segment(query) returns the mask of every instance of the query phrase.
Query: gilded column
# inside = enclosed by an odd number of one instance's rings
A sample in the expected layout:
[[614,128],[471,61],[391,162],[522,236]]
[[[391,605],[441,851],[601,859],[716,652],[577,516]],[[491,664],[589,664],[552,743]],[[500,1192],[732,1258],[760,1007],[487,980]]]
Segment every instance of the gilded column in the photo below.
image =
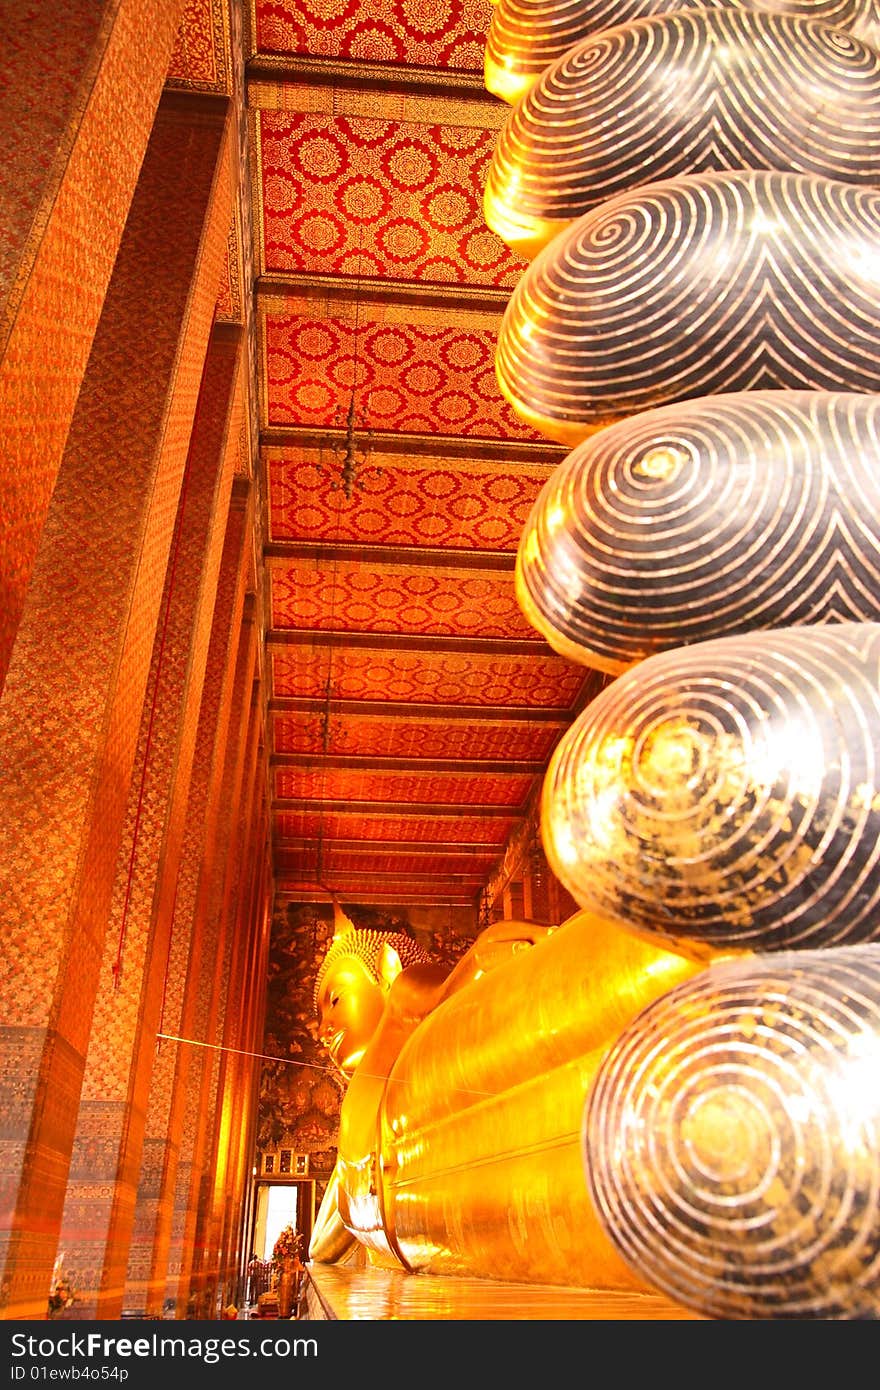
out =
[[0,914],[6,948],[0,970],[6,1062],[2,1099],[8,1122],[2,1170],[12,1216],[3,1240],[3,1305],[13,1317],[41,1316],[45,1306],[56,1250],[105,934],[161,600],[216,291],[198,294],[196,270],[224,146],[227,104],[221,101],[202,111],[161,103],[106,299],[46,519],[0,707],[0,858],[10,872]]
[[209,348],[153,656],[103,958],[61,1237],[67,1272],[78,1292],[72,1316],[114,1318],[120,1315],[143,1139],[146,1107],[167,957],[174,895],[225,518],[228,509],[236,451],[228,439],[229,416],[240,363],[240,334],[234,329],[214,330]]
[[214,1305],[221,1308],[230,1299],[240,1256],[237,1216],[243,1205],[245,1186],[238,1155],[241,1133],[248,1128],[242,1103],[247,1094],[242,1052],[253,1048],[245,1033],[245,1012],[249,985],[250,925],[243,896],[255,847],[253,843],[254,825],[260,808],[258,798],[266,796],[262,754],[263,710],[259,682],[253,683],[247,729],[241,742],[246,749],[238,816],[230,843],[227,903],[227,963],[221,983],[216,1034],[222,1049],[217,1058],[216,1101],[209,1107],[205,1138],[203,1168],[210,1185],[210,1196],[199,1213],[197,1228],[207,1231],[203,1244],[212,1252],[213,1264],[206,1274],[215,1299],[217,1288],[228,1291]]
[[207,938],[213,946],[203,957],[204,969],[201,979],[188,982],[198,999],[191,1038],[208,1046],[195,1048],[188,1079],[190,1120],[184,1125],[180,1154],[170,1266],[179,1268],[178,1299],[189,1286],[188,1302],[194,1293],[199,1316],[211,1316],[219,1253],[210,1242],[210,1211],[213,1183],[211,1138],[220,1100],[219,1081],[223,1055],[221,1050],[232,941],[231,891],[239,852],[235,834],[248,742],[247,736],[257,655],[257,631],[253,622],[253,606],[248,602],[240,638],[225,749],[225,763],[214,836],[216,849],[212,872],[203,881],[200,908]]
[[[70,0],[64,7],[43,0],[27,7],[26,18],[13,6],[4,33],[4,86],[0,114],[4,153],[0,177],[5,242],[0,261],[0,687],[5,679],[40,537],[169,62],[182,9],[182,0]],[[51,88],[51,100],[39,91],[40,80]]]
[[[231,1142],[233,1149],[229,1183],[231,1194],[227,1206],[229,1220],[232,1224],[226,1244],[232,1254],[231,1236],[236,1238],[237,1272],[242,1275],[250,1252],[243,1244],[248,1231],[247,1219],[257,1124],[266,991],[271,893],[271,865],[269,855],[269,820],[261,769],[258,771],[257,801],[250,837],[248,875],[241,901],[248,947],[245,981],[240,1007],[231,1014],[238,1023],[238,1054],[236,1058],[236,1109],[233,1116]],[[239,1299],[243,1294],[240,1285],[236,1291]]]
[[[247,575],[246,540],[250,523],[249,484],[236,481],[227,519],[186,812],[159,1029],[160,1036],[193,1037],[196,1006],[195,985],[203,972],[203,955],[213,949],[205,934],[205,914],[200,905],[200,884],[211,879],[216,851],[216,827],[236,654],[241,630]],[[126,1300],[151,1312],[161,1312],[166,1292],[173,1201],[184,1123],[188,1073],[193,1049],[166,1040],[160,1044],[153,1069],[147,1106],[146,1129],[126,1287]]]

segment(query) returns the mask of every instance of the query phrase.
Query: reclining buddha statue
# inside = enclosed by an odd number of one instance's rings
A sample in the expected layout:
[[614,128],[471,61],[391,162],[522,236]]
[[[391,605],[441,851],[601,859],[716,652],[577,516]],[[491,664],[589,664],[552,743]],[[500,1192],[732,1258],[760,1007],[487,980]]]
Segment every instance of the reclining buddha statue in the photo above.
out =
[[626,1023],[647,1003],[705,969],[705,960],[638,938],[584,911],[555,928],[504,920],[486,928],[453,969],[433,963],[406,933],[356,929],[335,902],[335,935],[317,974],[315,996],[321,1038],[348,1084],[340,1115],[337,1162],[318,1213],[309,1252],[312,1261],[333,1262],[349,1258],[356,1243],[366,1248],[371,1263],[413,1271],[641,1291],[648,1287],[618,1255],[597,1221],[584,1178],[580,1144],[584,1099],[597,1063]]
[[487,50],[487,87],[514,107],[499,139],[485,191],[486,224],[529,260],[499,324],[495,376],[519,421],[572,452],[547,481],[521,536],[515,586],[525,617],[562,656],[614,676],[557,743],[542,789],[541,836],[551,870],[581,910],[550,931],[511,921],[489,927],[450,973],[426,961],[407,936],[340,928],[316,978],[321,1035],[347,1079],[335,1166],[312,1237],[312,1260],[339,1261],[358,1243],[377,1262],[411,1271],[664,1293],[680,1304],[718,1318],[880,1317],[880,537],[877,480],[880,455],[880,200],[876,161],[880,84],[876,3],[828,8],[766,6],[499,0]]
[[545,780],[541,827],[548,860],[581,909],[555,929],[510,920],[488,927],[451,971],[432,963],[404,933],[359,931],[337,910],[337,932],[318,971],[315,995],[322,1039],[348,1082],[340,1114],[337,1163],[312,1232],[311,1260],[336,1262],[359,1243],[376,1263],[438,1274],[664,1294],[680,1306],[719,1318],[876,1318],[880,1312],[880,838],[877,750],[880,744],[880,623],[837,623],[731,636],[647,657],[601,692],[560,739]]

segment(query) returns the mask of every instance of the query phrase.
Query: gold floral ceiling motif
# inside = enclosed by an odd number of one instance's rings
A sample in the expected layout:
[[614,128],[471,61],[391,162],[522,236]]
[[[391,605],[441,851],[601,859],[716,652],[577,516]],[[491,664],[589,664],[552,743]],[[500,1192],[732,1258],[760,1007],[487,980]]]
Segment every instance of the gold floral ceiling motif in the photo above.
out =
[[365,62],[473,70],[481,68],[490,8],[480,0],[372,0],[368,7],[357,0],[281,0],[273,4],[258,0],[254,7],[256,41],[261,51],[269,54],[348,59]]

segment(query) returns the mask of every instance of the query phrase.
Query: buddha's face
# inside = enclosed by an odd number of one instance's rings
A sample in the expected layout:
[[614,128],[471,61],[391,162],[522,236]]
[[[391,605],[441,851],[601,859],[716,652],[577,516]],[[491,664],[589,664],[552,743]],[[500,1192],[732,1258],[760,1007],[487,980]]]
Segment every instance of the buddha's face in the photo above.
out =
[[319,1021],[318,1038],[328,1050],[335,1063],[346,1076],[351,1076],[361,1059],[380,1022],[384,1010],[386,994],[365,963],[357,956],[343,956],[329,968],[316,1000]]

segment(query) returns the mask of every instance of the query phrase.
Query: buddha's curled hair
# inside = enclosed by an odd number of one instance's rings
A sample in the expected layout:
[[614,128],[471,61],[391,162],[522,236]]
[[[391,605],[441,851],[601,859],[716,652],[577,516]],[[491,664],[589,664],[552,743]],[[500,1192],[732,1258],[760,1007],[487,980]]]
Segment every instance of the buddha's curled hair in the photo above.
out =
[[398,954],[402,968],[417,963],[429,963],[432,957],[412,938],[402,931],[357,928],[352,925],[342,933],[335,935],[322,961],[316,977],[313,1000],[317,1012],[318,997],[327,972],[334,963],[344,957],[355,957],[362,960],[376,981],[380,980],[379,960],[383,945],[387,942]]

